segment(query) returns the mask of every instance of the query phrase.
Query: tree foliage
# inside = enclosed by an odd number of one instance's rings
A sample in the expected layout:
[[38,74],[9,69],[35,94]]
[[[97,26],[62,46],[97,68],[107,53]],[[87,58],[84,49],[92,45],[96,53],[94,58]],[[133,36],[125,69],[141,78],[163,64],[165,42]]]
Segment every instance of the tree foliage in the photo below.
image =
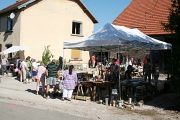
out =
[[180,37],[180,34],[177,33],[180,33],[180,0],[171,0],[172,2],[172,4],[170,10],[170,14],[168,18],[168,23],[163,23],[163,25],[165,28],[165,30],[170,31],[175,35],[176,39]]
[[164,27],[166,31],[170,31],[172,34],[171,42],[172,44],[172,52],[171,56],[169,56],[168,64],[169,66],[169,71],[172,75],[172,80],[173,84],[177,90],[180,95],[180,0],[171,0],[172,2],[172,3],[169,16],[168,19],[168,23],[162,23],[162,24]]
[[55,56],[51,53],[51,52],[49,48],[51,46],[49,45],[47,46],[45,46],[44,49],[42,56],[42,63],[46,64],[45,65],[49,62],[51,61],[49,60]]

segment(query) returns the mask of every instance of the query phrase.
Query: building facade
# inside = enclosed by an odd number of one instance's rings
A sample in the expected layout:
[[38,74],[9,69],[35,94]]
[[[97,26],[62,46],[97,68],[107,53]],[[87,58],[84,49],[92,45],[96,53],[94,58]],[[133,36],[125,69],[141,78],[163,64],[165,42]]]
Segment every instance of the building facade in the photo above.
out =
[[[29,56],[38,60],[41,60],[43,51],[44,51],[44,47],[50,45],[50,49],[56,60],[59,56],[63,56],[67,60],[75,60],[73,61],[79,60],[82,62],[87,63],[89,59],[89,52],[80,51],[76,50],[63,50],[63,43],[64,41],[81,39],[90,35],[93,33],[94,25],[97,21],[93,16],[87,9],[80,0],[18,0],[16,3],[0,11],[0,37],[1,51],[6,49],[11,46],[27,46],[31,48],[29,50],[13,53],[8,57],[20,56],[22,59]],[[11,17],[13,12],[15,16],[12,20]]]

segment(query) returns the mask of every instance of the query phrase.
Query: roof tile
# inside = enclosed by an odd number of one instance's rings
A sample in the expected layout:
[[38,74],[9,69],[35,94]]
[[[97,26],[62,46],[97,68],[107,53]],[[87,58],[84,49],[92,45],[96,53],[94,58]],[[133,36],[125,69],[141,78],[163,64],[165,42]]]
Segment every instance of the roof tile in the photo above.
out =
[[168,32],[164,31],[164,27],[161,24],[161,22],[168,22],[169,10],[171,6],[171,1],[169,0],[132,0],[132,1],[125,9],[113,22],[114,25],[119,25],[124,26],[130,28],[137,28],[144,33],[148,35],[165,34],[171,34]]

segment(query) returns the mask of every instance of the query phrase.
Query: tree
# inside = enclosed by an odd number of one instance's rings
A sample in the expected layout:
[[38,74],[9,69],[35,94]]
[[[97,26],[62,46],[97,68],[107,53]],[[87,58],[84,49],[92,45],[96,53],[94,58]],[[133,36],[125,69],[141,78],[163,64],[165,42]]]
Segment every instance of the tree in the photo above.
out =
[[169,55],[168,64],[169,68],[173,68],[168,70],[172,75],[172,82],[178,93],[180,94],[180,0],[171,0],[172,2],[172,3],[169,16],[168,19],[168,23],[162,23],[162,24],[164,27],[166,31],[170,31],[172,34],[171,42],[172,44],[172,53],[170,57]]
[[[171,0],[172,2],[171,8],[170,10],[170,14],[168,18],[168,23],[162,23],[165,28],[165,30],[173,32],[171,33],[174,34],[176,39],[173,39],[177,42],[176,40],[180,37],[180,34],[177,33],[180,33],[180,21],[179,23],[180,19],[180,0]],[[178,42],[180,42],[179,40]]]
[[52,55],[50,49],[49,50],[50,45],[44,47],[44,51],[42,57],[42,63],[44,63],[46,65],[50,60],[50,59],[54,57],[54,55]]

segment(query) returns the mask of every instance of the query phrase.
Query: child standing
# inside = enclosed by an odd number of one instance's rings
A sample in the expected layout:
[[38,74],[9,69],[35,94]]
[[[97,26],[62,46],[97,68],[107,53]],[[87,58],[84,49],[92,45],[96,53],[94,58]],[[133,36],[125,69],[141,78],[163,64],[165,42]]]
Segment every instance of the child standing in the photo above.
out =
[[62,78],[59,82],[59,92],[61,97],[62,97],[64,86]]
[[57,92],[56,90],[57,94],[59,90],[60,95],[60,97],[62,97],[63,89],[63,80],[62,75],[59,70],[57,76],[57,81],[59,82],[59,86],[57,86],[57,90],[58,90]]

